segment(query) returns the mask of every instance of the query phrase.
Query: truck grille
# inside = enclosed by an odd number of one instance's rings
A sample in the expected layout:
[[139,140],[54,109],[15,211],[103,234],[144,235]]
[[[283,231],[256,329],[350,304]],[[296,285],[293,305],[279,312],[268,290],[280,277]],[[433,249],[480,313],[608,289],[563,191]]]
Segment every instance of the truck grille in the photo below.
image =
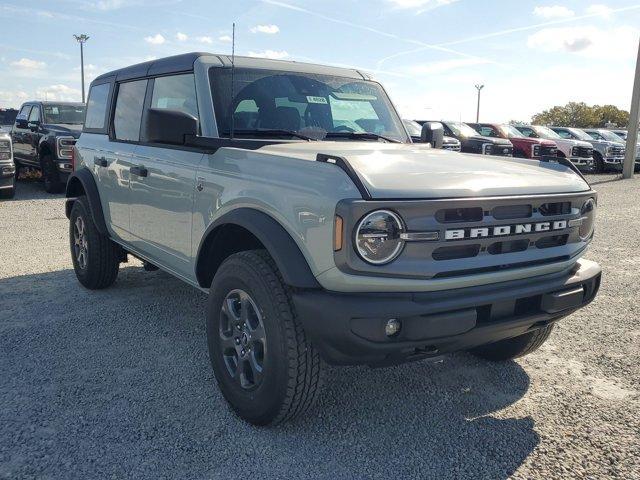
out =
[[623,147],[613,146],[610,151],[612,156],[624,156],[625,152],[625,148]]
[[460,152],[461,148],[460,144],[443,144],[442,149],[453,151]]
[[493,145],[491,151],[491,155],[498,156],[513,156],[513,147],[510,145]]
[[593,156],[593,148],[589,147],[577,147],[577,156],[581,158],[592,158]]
[[552,146],[542,145],[540,151],[541,156],[557,156],[557,148],[558,147]]

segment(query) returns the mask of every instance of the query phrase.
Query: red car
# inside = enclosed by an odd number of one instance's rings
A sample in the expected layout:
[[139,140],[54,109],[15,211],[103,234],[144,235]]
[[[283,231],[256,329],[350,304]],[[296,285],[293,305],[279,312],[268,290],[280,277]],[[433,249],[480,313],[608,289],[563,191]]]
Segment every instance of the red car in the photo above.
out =
[[522,133],[512,126],[507,124],[477,123],[469,123],[470,126],[475,129],[483,136],[502,138],[510,140],[514,147],[513,156],[522,158],[539,159],[543,156],[557,156],[557,144],[553,141],[545,139],[524,137]]

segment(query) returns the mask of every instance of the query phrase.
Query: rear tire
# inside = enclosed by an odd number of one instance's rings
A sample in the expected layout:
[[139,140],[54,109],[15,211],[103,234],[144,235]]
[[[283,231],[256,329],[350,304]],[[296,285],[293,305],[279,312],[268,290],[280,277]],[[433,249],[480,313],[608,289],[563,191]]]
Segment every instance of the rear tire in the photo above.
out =
[[41,160],[41,169],[45,190],[49,193],[61,193],[64,188],[64,183],[60,181],[59,172],[57,171],[55,163],[51,155],[44,155]]
[[322,381],[322,365],[318,353],[307,338],[293,307],[289,291],[269,254],[262,249],[235,253],[225,260],[216,273],[211,286],[207,309],[207,335],[210,359],[219,388],[234,412],[245,421],[257,425],[271,425],[285,422],[303,414],[314,404],[320,390]]
[[553,329],[553,325],[548,325],[541,328],[513,338],[503,340],[490,344],[481,346],[471,350],[471,353],[486,360],[495,361],[505,361],[524,356],[538,349],[549,337]]
[[71,255],[76,276],[82,285],[91,290],[102,289],[111,286],[115,281],[118,275],[121,252],[121,248],[106,236],[101,234],[96,227],[89,209],[86,197],[81,196],[74,203],[71,211],[69,232]]

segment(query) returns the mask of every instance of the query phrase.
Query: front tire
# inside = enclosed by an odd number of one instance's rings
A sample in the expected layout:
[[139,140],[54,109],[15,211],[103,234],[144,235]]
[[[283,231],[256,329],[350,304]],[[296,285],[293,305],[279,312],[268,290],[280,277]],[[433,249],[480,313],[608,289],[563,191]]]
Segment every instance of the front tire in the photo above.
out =
[[120,247],[107,237],[99,232],[90,213],[86,197],[81,196],[73,204],[70,217],[70,227],[69,231],[71,255],[76,276],[82,285],[91,290],[107,288],[114,283],[118,275],[120,259]]
[[257,425],[269,425],[285,422],[305,413],[315,402],[321,388],[322,366],[318,353],[308,339],[295,313],[288,289],[269,254],[264,249],[235,253],[225,260],[215,275],[211,286],[207,309],[207,335],[210,359],[219,388],[234,412],[245,421]]
[[64,183],[60,181],[59,172],[57,171],[55,163],[51,155],[44,155],[41,160],[41,170],[45,189],[47,193],[59,193],[63,191],[64,187]]
[[516,337],[499,341],[491,344],[481,346],[471,350],[474,355],[492,361],[505,361],[524,356],[538,349],[549,337],[553,329],[553,325],[548,325],[543,327]]
[[604,173],[606,170],[603,158],[600,154],[596,152],[594,155],[594,167],[593,169],[594,173],[601,174],[599,173]]

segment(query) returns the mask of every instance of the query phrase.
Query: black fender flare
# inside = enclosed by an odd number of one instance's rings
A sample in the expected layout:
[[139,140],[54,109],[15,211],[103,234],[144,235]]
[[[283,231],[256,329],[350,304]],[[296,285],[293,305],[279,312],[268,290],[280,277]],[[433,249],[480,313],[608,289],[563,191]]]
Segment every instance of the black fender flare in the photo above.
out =
[[286,284],[293,287],[302,288],[321,288],[300,249],[291,236],[280,223],[266,213],[253,208],[241,207],[224,214],[213,222],[207,229],[200,243],[196,259],[198,282],[201,278],[200,269],[201,255],[206,254],[208,242],[213,240],[216,229],[224,225],[231,224],[239,226],[247,230],[259,240],[273,258]]
[[83,167],[72,173],[67,182],[65,212],[67,218],[70,218],[71,210],[76,199],[82,195],[86,196],[94,223],[101,235],[109,236],[96,183],[92,173],[88,168]]

